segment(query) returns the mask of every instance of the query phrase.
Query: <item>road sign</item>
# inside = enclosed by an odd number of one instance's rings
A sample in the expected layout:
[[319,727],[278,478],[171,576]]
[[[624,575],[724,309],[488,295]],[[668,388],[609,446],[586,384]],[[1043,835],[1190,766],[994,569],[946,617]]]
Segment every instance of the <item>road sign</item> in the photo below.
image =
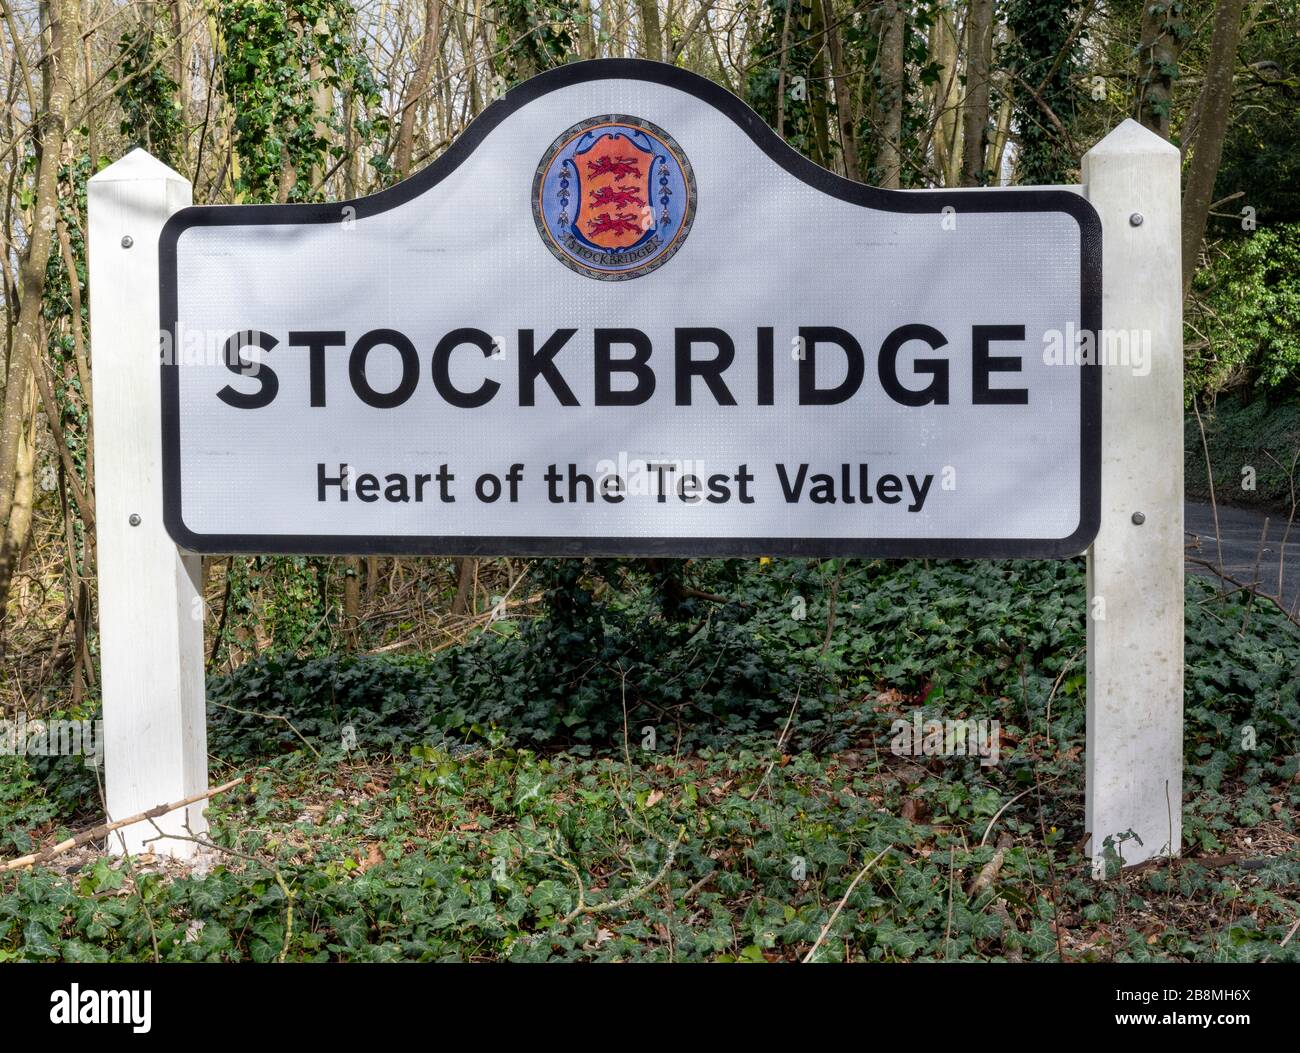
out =
[[558,69],[513,89],[421,174],[378,195],[342,204],[184,208],[165,225],[160,250],[165,517],[176,543],[198,552],[529,554],[1060,556],[1084,551],[1099,523],[1100,377],[1086,343],[1100,327],[1100,220],[1084,197],[1070,189],[883,191],[842,179],[798,156],[733,95],[695,76],[659,63],[591,62]]
[[[1083,187],[883,192],[839,179],[788,150],[741,101],[694,75],[655,63],[585,61],[546,73],[510,92],[421,174],[375,197],[337,205],[189,208],[190,184],[139,149],[93,177],[88,185],[99,593],[108,811],[118,818],[201,796],[207,787],[201,565],[194,552],[1062,556],[1087,548],[1087,828],[1094,871],[1177,853],[1181,842],[1183,627],[1181,249],[1178,149],[1129,119],[1083,156]],[[121,830],[115,848],[187,855],[204,827],[200,802]],[[159,373],[153,347],[161,310],[164,363]]]

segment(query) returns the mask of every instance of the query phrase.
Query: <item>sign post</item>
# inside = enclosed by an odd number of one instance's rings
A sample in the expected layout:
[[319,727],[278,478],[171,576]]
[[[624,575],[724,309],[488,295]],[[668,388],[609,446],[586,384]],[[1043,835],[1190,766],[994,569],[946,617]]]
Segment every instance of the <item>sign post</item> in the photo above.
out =
[[[520,85],[486,111],[448,151],[413,178],[371,197],[339,204],[184,208],[185,182],[138,151],[92,180],[90,200],[96,357],[109,382],[95,391],[101,474],[100,558],[110,810],[125,815],[205,789],[200,602],[194,553],[1061,558],[1091,550],[1089,598],[1108,605],[1089,625],[1089,818],[1124,840],[1125,863],[1178,844],[1151,836],[1155,779],[1179,809],[1170,692],[1180,693],[1181,562],[1170,563],[1182,485],[1140,489],[1180,439],[1176,307],[1163,299],[1177,274],[1177,172],[1126,124],[1088,156],[1091,187],[886,191],[843,180],[797,155],[735,97],[705,79],[661,63],[604,59],[561,67]],[[1159,351],[1149,377],[1130,362],[1097,364],[1107,327],[1154,329]],[[1093,758],[1142,728],[1146,780],[1123,782],[1111,761]],[[1155,654],[1167,661],[1141,680],[1131,670]],[[151,354],[161,321],[162,376]]]
[[[208,789],[200,557],[181,552],[163,526],[162,464],[158,354],[158,237],[169,216],[192,202],[189,181],[138,148],[90,179],[88,188],[91,336],[94,361],[93,424],[96,453],[96,537],[107,808],[109,821],[130,817],[166,803],[185,799]],[[189,856],[196,847],[192,840],[159,839],[160,832],[190,837],[207,830],[201,801],[185,809],[122,829],[111,839],[112,850]]]
[[1180,218],[1180,156],[1177,148],[1136,122],[1128,119],[1083,157],[1083,175],[1087,196],[1103,220],[1104,322],[1110,337],[1149,341],[1148,372],[1103,368],[1102,523],[1088,555],[1086,819],[1095,874],[1102,875],[1109,864],[1131,865],[1156,856],[1177,854],[1180,848],[1183,753],[1184,546],[1183,525],[1183,365]]

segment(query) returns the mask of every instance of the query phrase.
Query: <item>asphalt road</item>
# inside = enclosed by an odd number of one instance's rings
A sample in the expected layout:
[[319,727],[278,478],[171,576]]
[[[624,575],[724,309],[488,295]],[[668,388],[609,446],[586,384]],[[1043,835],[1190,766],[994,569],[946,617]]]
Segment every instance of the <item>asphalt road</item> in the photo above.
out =
[[[1287,529],[1287,516],[1283,514],[1268,515],[1252,510],[1218,506],[1219,542],[1216,542],[1215,520],[1209,503],[1187,502],[1185,508],[1185,530],[1189,556],[1205,560],[1223,569],[1225,573],[1246,585],[1258,579],[1261,594],[1278,594],[1279,568],[1282,573],[1282,596],[1287,610],[1300,612],[1300,515],[1291,526],[1284,550],[1282,541]],[[1187,572],[1214,577],[1214,571],[1188,561]]]

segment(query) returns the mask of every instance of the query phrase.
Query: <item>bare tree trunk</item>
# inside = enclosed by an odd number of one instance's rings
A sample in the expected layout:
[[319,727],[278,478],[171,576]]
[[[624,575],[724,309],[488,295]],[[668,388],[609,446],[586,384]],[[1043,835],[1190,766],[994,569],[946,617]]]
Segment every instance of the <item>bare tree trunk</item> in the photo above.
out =
[[943,20],[947,28],[941,40],[945,47],[943,62],[945,69],[951,69],[951,74],[947,81],[947,114],[945,147],[946,165],[943,172],[945,186],[957,186],[961,183],[964,125],[962,118],[962,87],[959,82],[965,59],[963,53],[969,11],[964,11],[958,19],[954,5]]
[[623,26],[625,17],[622,0],[601,0],[601,18],[602,28],[606,33],[608,43],[609,57],[617,58],[625,57],[623,46]]
[[959,159],[955,156],[962,129],[957,118],[958,103],[957,68],[959,59],[956,38],[957,29],[952,21],[952,11],[945,5],[936,9],[931,29],[929,51],[930,59],[940,67],[940,74],[932,89],[933,115],[927,137],[934,154],[934,163],[945,186],[955,186],[959,178]]
[[657,0],[638,0],[642,30],[643,54],[645,58],[659,61],[663,59],[662,27],[660,23]]
[[345,561],[344,586],[344,613],[343,628],[347,645],[351,648],[357,647],[359,636],[360,581],[361,561],[356,557],[348,557]]
[[399,176],[404,179],[409,175],[413,152],[414,132],[418,102],[428,89],[436,55],[440,45],[442,0],[425,0],[424,34],[417,68],[403,105],[395,161]]
[[823,167],[832,168],[831,147],[829,137],[830,118],[828,100],[824,87],[828,78],[826,49],[822,44],[825,38],[826,23],[822,4],[817,0],[810,0],[807,28],[807,39],[817,42],[817,50],[808,71],[812,74],[808,88],[808,97],[812,138],[810,154],[812,160]]
[[823,16],[827,34],[827,41],[836,106],[840,143],[846,177],[861,182],[851,88],[845,67],[840,29],[836,23],[833,0],[821,0],[823,7]]
[[963,150],[961,184],[968,187],[981,186],[987,184],[986,158],[988,150],[989,130],[990,71],[992,55],[993,0],[972,0],[967,22],[967,91],[963,111]]
[[901,186],[901,146],[904,99],[904,46],[906,26],[906,9],[901,0],[886,0],[883,6],[883,31],[880,52],[882,83],[882,97],[880,101],[880,123],[881,146],[879,152],[882,187],[896,189]]
[[[35,446],[30,426],[21,433],[15,476],[14,494],[7,523],[3,524],[3,546],[11,565],[9,572],[11,576],[21,560],[32,522],[34,490],[34,466]],[[34,406],[35,401],[29,387],[28,407]],[[2,623],[4,608],[0,605],[0,623]]]
[[990,145],[986,169],[990,177],[991,185],[1001,185],[1002,164],[1010,131],[1012,111],[1012,96],[1008,90],[1003,96],[998,115],[995,135]]
[[594,13],[592,7],[591,0],[580,0],[580,12],[584,20],[580,32],[580,54],[583,59],[593,59],[597,57],[597,47],[594,22]]
[[479,85],[479,66],[471,58],[474,48],[471,28],[468,23],[470,16],[466,9],[452,7],[451,16],[457,32],[462,54],[462,61],[467,67],[468,82],[467,101],[469,108],[469,116],[475,116],[482,111],[484,105]]
[[470,557],[461,557],[456,560],[457,570],[457,589],[451,609],[452,614],[459,615],[469,613],[471,608],[472,594],[472,588],[475,576],[476,560]]
[[[70,325],[73,332],[74,354],[82,404],[89,420],[93,401],[93,391],[82,316],[83,298],[81,284],[66,225],[60,220],[57,225],[57,237],[69,284],[71,313]],[[84,436],[85,448],[85,477],[88,491],[94,478],[94,448],[93,437],[88,430]],[[88,121],[87,128],[88,132],[93,125]],[[86,523],[87,531],[91,529],[91,523]]]
[[[182,126],[182,132],[176,145],[178,156],[176,166],[184,172],[189,170],[189,134],[188,119],[191,89],[188,67],[188,41],[185,29],[184,0],[170,0],[171,25],[174,38],[174,76],[177,86],[177,100]],[[92,159],[96,156],[92,150]],[[88,77],[87,84],[92,83]]]
[[786,93],[786,71],[787,67],[790,35],[791,15],[794,0],[785,0],[785,8],[778,68],[776,132],[783,140],[785,136],[784,126]]
[[[30,396],[35,360],[40,353],[40,322],[47,263],[51,251],[57,211],[57,183],[78,46],[77,0],[51,0],[42,7],[49,24],[49,46],[43,60],[44,111],[38,122],[39,152],[34,204],[28,242],[20,270],[21,298],[6,386],[0,440],[0,524],[9,524],[19,492],[20,454],[32,404]],[[0,546],[0,612],[5,608],[16,563],[25,539],[8,530]]]
[[1136,103],[1137,118],[1141,124],[1167,139],[1170,133],[1170,111],[1173,83],[1177,76],[1178,65],[1188,29],[1179,4],[1144,3],[1142,11],[1138,57],[1138,93]]
[[1196,270],[1207,223],[1231,109],[1243,0],[1219,0],[1202,89],[1197,105],[1199,116],[1195,143],[1187,175],[1182,205],[1182,246],[1183,288],[1186,295]]
[[178,101],[183,115],[188,112],[191,94],[191,88],[188,65],[189,53],[186,23],[185,0],[170,0],[170,9],[172,29],[175,38],[173,59],[174,65],[173,75],[178,88]]

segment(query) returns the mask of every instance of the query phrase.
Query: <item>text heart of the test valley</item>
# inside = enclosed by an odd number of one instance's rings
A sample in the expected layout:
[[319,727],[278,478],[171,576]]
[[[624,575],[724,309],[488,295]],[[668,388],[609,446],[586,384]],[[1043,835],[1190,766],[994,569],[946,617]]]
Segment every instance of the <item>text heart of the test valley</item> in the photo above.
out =
[[[549,464],[539,477],[550,504],[620,504],[628,500],[647,500],[662,504],[754,504],[755,471],[746,463],[724,473],[687,470],[674,463],[647,461],[638,481],[615,472],[584,472],[575,464]],[[922,512],[932,488],[935,473],[877,472],[869,463],[841,464],[828,471],[806,463],[779,463],[769,466],[785,503],[903,506],[910,513]],[[431,502],[455,504],[462,489],[448,463],[426,472],[381,472],[343,463],[334,468],[318,462],[316,468],[317,501],[401,504]],[[513,463],[500,476],[488,472],[464,487],[481,503],[518,502],[529,473],[523,463]]]

